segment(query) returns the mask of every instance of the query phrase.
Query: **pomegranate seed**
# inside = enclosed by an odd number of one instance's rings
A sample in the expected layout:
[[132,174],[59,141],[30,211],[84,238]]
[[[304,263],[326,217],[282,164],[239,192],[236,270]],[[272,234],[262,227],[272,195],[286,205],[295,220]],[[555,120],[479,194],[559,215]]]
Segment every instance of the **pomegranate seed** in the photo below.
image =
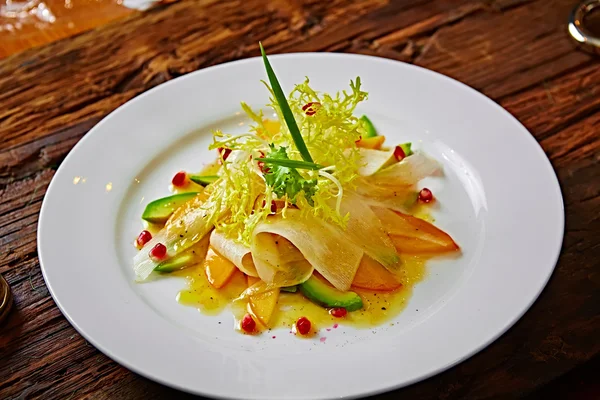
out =
[[334,308],[329,311],[330,315],[337,318],[342,318],[346,316],[347,314],[347,310],[344,308],[340,307],[338,308]]
[[148,242],[152,239],[152,235],[149,231],[145,230],[143,230],[139,235],[137,239],[136,240],[136,247],[141,248]]
[[[265,174],[270,172],[270,168],[266,167],[264,162],[262,161],[258,161],[258,166],[262,173]],[[261,158],[264,158],[265,156],[265,155],[261,150],[260,153]]]
[[263,174],[269,173],[270,171],[271,170],[267,167],[266,167],[264,162],[263,161],[259,161],[258,164],[258,166],[260,170]]
[[230,154],[232,150],[230,149],[222,148],[218,148],[218,153],[223,156],[222,157],[223,160],[226,160]]
[[[273,214],[277,212],[277,204],[272,199],[270,210]],[[265,199],[264,201],[263,199],[262,207],[264,208],[266,205]]]
[[187,175],[185,172],[181,171],[177,173],[176,173],[172,179],[172,184],[177,187],[180,187],[185,185],[187,179]]
[[250,314],[246,314],[243,318],[241,322],[241,328],[246,332],[250,333],[254,332],[254,331],[256,327],[256,323]]
[[433,200],[433,196],[432,192],[428,189],[427,188],[423,188],[419,193],[418,199],[422,202],[424,203],[428,203],[432,201]]
[[302,107],[302,110],[306,112],[304,113],[308,116],[311,116],[315,114],[316,114],[316,112],[317,106],[321,106],[322,105],[318,102],[310,102],[308,103]]
[[165,245],[161,243],[157,243],[150,251],[149,253],[150,257],[156,260],[160,260],[164,258],[166,256],[167,250],[166,246]]
[[302,335],[306,335],[310,332],[311,326],[311,322],[305,317],[300,317],[296,323],[296,328],[298,333]]
[[396,146],[393,154],[397,161],[400,161],[406,157],[406,155],[404,151],[400,146]]

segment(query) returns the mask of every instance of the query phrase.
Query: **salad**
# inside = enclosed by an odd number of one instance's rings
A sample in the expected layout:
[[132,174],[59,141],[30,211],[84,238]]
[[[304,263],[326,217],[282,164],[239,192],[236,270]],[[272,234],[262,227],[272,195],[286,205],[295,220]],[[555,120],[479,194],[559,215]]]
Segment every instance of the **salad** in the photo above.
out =
[[217,161],[201,173],[179,172],[171,179],[176,194],[148,203],[141,218],[148,224],[135,241],[139,251],[132,261],[137,281],[173,274],[191,273],[190,282],[201,280],[208,283],[192,291],[209,293],[212,300],[225,292],[237,311],[236,328],[244,333],[253,334],[275,327],[281,313],[295,316],[287,324],[300,336],[316,332],[315,320],[290,304],[289,299],[300,299],[340,322],[352,320],[355,313],[362,313],[375,308],[372,298],[390,299],[415,283],[406,273],[416,261],[437,255],[457,252],[459,247],[450,236],[428,221],[426,208],[435,201],[432,191],[416,187],[423,178],[441,174],[441,165],[422,152],[413,150],[411,142],[388,146],[367,116],[355,116],[356,106],[367,98],[359,78],[350,82],[350,90],[331,95],[313,90],[308,78],[285,96],[261,44],[268,82],[263,82],[270,95],[270,105],[278,118],[272,121],[243,102],[241,107],[253,122],[247,133],[235,136],[214,130],[211,148],[217,151]]

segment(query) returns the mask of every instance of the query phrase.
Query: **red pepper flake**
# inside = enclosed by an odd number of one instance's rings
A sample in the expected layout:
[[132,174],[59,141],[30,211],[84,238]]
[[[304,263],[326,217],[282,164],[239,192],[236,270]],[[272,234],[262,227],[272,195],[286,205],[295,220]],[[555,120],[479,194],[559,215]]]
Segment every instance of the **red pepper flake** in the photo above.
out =
[[325,337],[321,337],[320,340],[321,343],[325,343],[325,342],[327,338]]
[[302,109],[305,113],[307,116],[311,116],[315,114],[316,114],[318,107],[322,106],[321,105],[321,103],[317,102],[309,102],[302,107]]
[[150,250],[149,255],[152,259],[157,260],[161,260],[165,257],[167,253],[167,249],[165,245],[161,243],[158,243]]
[[427,188],[423,188],[419,193],[418,197],[419,201],[423,202],[424,203],[428,203],[432,201],[433,199],[433,195],[431,191]]
[[336,318],[342,318],[346,316],[347,315],[347,311],[346,309],[342,307],[337,307],[339,308],[333,308],[329,310],[330,315],[331,315]]
[[357,144],[362,140],[362,136],[359,136],[358,140],[355,141],[356,145]]
[[172,179],[172,184],[177,187],[181,187],[185,185],[187,180],[187,174],[183,171],[181,171],[176,173]]
[[147,230],[143,230],[139,235],[135,242],[137,248],[140,249],[148,242],[152,239],[152,234],[148,231]]
[[254,331],[256,327],[256,323],[250,314],[246,314],[243,318],[241,322],[241,327],[245,332],[250,333],[254,332]]
[[[231,149],[223,148],[217,148],[218,152],[222,157],[223,160],[226,160],[232,151]],[[218,161],[221,162],[221,160]]]
[[296,326],[297,332],[301,334],[302,335],[306,335],[310,332],[311,326],[311,322],[305,317],[301,317],[296,321]]
[[337,323],[333,325],[333,328],[336,329],[338,328],[339,324],[337,324]]
[[397,161],[400,161],[406,157],[406,155],[404,151],[401,146],[396,146],[393,154]]

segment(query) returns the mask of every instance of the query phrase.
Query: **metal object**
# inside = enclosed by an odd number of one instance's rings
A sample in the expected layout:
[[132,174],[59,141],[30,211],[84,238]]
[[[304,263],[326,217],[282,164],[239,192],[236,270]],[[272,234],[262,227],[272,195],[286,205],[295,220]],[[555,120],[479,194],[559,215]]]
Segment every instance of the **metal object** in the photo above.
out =
[[[600,55],[600,38],[591,33],[585,26],[584,23],[585,18],[596,8],[600,7],[600,0],[586,0],[575,7],[572,12],[569,19],[568,30],[571,37],[581,44],[582,49],[593,52]],[[600,9],[596,11],[600,12]]]
[[13,298],[10,287],[4,278],[0,274],[0,324],[6,318],[10,311],[12,307],[13,302]]

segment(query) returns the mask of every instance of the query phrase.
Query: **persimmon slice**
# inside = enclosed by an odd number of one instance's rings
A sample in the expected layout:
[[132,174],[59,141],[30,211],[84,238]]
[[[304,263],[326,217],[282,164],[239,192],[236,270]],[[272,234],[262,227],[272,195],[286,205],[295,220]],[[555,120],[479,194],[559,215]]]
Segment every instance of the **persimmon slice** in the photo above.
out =
[[395,276],[379,263],[366,255],[362,258],[351,286],[351,287],[380,291],[392,291],[401,287],[402,285]]

